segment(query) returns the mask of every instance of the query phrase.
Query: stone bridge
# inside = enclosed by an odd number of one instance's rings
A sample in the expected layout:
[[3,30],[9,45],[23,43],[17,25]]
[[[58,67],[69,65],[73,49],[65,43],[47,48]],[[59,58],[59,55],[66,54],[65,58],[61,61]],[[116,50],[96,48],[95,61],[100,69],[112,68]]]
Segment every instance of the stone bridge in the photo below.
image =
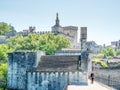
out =
[[89,58],[89,54],[85,51],[79,55],[74,55],[66,56],[68,55],[60,56],[44,56],[46,55],[42,52],[34,52],[25,51],[21,52],[17,52],[9,53],[8,66],[8,82],[7,84],[8,90],[63,90],[68,85],[88,85],[88,80],[87,82],[89,71],[90,73],[91,67],[91,61]]

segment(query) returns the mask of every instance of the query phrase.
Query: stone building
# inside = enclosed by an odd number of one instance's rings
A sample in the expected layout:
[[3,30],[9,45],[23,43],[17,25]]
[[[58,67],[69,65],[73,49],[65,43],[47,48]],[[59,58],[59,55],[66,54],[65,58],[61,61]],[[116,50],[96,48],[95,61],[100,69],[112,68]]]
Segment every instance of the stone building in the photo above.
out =
[[81,27],[81,36],[80,41],[81,45],[81,49],[86,49],[88,47],[86,46],[87,40],[87,27]]
[[0,44],[5,44],[6,42],[6,36],[2,35],[0,35]]
[[116,41],[112,41],[111,43],[111,46],[110,47],[116,50],[120,49],[120,40]]
[[101,52],[103,48],[103,46],[99,45],[98,45],[93,41],[89,41],[86,43],[86,47],[90,49],[92,52],[92,53],[97,54]]
[[78,32],[78,27],[74,26],[66,26],[62,27],[60,24],[60,19],[59,21],[58,12],[56,15],[55,25],[53,26],[52,27],[52,31],[54,34],[58,34],[63,36],[69,39],[72,47],[75,48],[77,47],[77,40],[78,36],[77,38],[78,34],[77,36]]
[[[58,12],[56,15],[55,25],[51,27],[53,28],[50,28],[53,30],[49,31],[44,31],[36,32],[36,28],[33,26],[34,27],[30,26],[29,29],[24,29],[23,31],[17,32],[16,31],[13,26],[10,25],[12,31],[5,34],[7,38],[10,38],[11,36],[20,35],[24,36],[28,36],[28,34],[32,33],[36,33],[41,34],[50,33],[50,32],[55,34],[56,35],[61,35],[65,37],[70,40],[70,45],[71,43],[72,48],[80,48],[81,44],[80,46],[80,42],[77,42],[78,40],[77,41],[78,37],[78,27],[76,26],[62,26],[60,25],[60,21],[58,16]],[[82,30],[81,34],[84,39],[84,37],[85,35],[83,34],[87,33],[87,27],[81,27],[81,32]],[[84,42],[83,40],[82,42]]]
[[21,32],[16,33],[19,35],[25,36],[29,36],[27,35],[31,33],[36,33],[36,27],[32,26],[34,27],[30,26],[29,29],[25,29]]
[[9,38],[16,35],[17,33],[14,27],[10,24],[9,27],[10,25],[10,29],[11,31],[10,32],[6,32],[5,35],[8,39]]

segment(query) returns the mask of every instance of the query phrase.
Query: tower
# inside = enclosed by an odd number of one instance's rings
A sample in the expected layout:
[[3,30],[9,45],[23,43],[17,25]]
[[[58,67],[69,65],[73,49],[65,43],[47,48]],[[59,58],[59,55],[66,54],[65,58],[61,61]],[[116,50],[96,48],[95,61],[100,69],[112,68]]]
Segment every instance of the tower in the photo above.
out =
[[58,33],[63,32],[63,29],[60,25],[60,23],[58,13],[56,13],[56,17],[55,24],[56,25],[52,26],[52,32],[55,34],[60,34]]
[[56,23],[55,23],[58,27],[59,25],[59,20],[58,13],[56,13]]
[[87,36],[87,27],[81,27],[81,39],[80,37],[81,45],[81,50],[86,49]]

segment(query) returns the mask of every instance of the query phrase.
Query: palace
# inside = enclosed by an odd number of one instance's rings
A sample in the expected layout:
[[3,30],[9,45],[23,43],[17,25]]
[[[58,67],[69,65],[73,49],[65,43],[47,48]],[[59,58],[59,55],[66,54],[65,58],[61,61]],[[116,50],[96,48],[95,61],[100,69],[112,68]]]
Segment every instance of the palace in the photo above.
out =
[[56,15],[55,25],[53,26],[52,27],[52,31],[54,34],[58,34],[63,36],[69,39],[71,43],[71,45],[73,48],[77,48],[77,40],[78,36],[77,38],[78,34],[77,36],[78,32],[78,27],[76,26],[66,26],[62,27],[60,24],[60,19],[59,21],[58,12]]
[[[85,42],[86,42],[86,46],[85,47],[88,48],[94,52],[92,53],[98,53],[102,50],[102,46],[101,45],[97,45],[94,41],[86,41],[87,39],[86,40],[87,34],[87,27],[81,27],[80,29],[81,33],[80,37],[83,37],[82,41],[83,40],[82,42],[80,39],[78,43],[78,30],[79,30],[77,26],[61,26],[60,23],[59,16],[57,12],[56,14],[55,25],[51,27],[51,31],[36,31],[36,27],[34,26],[30,26],[29,29],[24,29],[23,31],[17,32],[16,31],[13,26],[10,25],[11,31],[12,32],[8,32],[5,34],[6,38],[9,38],[16,35],[28,36],[28,34],[32,33],[43,34],[50,33],[54,33],[56,35],[61,35],[65,37],[70,40],[71,48],[78,49],[82,49],[83,47],[80,47],[85,45],[80,45]],[[3,36],[1,40],[4,39]],[[2,41],[1,43],[3,43]]]

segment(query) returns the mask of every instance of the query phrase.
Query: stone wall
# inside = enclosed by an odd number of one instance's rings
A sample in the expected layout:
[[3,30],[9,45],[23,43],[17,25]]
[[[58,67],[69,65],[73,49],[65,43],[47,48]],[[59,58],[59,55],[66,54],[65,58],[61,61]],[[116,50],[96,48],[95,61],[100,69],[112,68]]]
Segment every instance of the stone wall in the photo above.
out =
[[81,55],[81,50],[59,50],[55,52],[55,55],[60,55],[64,56],[65,55],[70,55],[68,56],[73,55]]
[[92,71],[92,54],[89,50],[87,51],[83,51],[85,50],[81,51],[81,67],[80,67],[82,71],[87,72],[88,76],[87,74],[88,77],[91,73]]
[[[44,56],[44,53],[42,52],[35,52],[23,51],[21,52],[17,52],[9,53],[8,56],[9,57],[8,62],[8,80],[7,84],[8,86],[8,90],[63,90],[60,88],[64,88],[64,86],[68,84],[75,85],[79,84],[80,85],[87,85],[88,71],[88,69],[92,68],[89,66],[88,66],[91,60],[89,57],[89,52],[85,51],[86,52],[81,52],[81,56],[79,55],[73,55],[67,56],[69,55],[59,56]],[[80,67],[82,70],[82,71],[77,68],[77,65],[80,65]],[[77,62],[81,60],[81,64]]]
[[40,52],[30,52],[24,51],[26,52],[22,51],[24,52],[17,52],[9,53],[8,56],[9,60],[8,58],[8,81],[7,85],[8,89],[23,90],[25,90],[26,86],[26,71],[33,70],[35,70],[37,67],[38,63],[40,59],[40,57],[42,53]]
[[87,82],[86,73],[78,72],[77,71],[71,72],[53,72],[55,71],[51,72],[53,71],[49,72],[50,71],[46,72],[43,72],[45,71],[41,72],[37,71],[38,72],[28,72],[27,75],[28,79],[27,77],[27,90],[63,90],[63,88],[67,85],[87,85]]
[[37,70],[46,71],[72,71],[77,70],[77,63],[80,58],[79,59],[79,55],[73,55],[67,56],[69,55],[59,56],[51,56],[47,55],[49,56],[43,56],[42,55],[41,60],[37,69]]

